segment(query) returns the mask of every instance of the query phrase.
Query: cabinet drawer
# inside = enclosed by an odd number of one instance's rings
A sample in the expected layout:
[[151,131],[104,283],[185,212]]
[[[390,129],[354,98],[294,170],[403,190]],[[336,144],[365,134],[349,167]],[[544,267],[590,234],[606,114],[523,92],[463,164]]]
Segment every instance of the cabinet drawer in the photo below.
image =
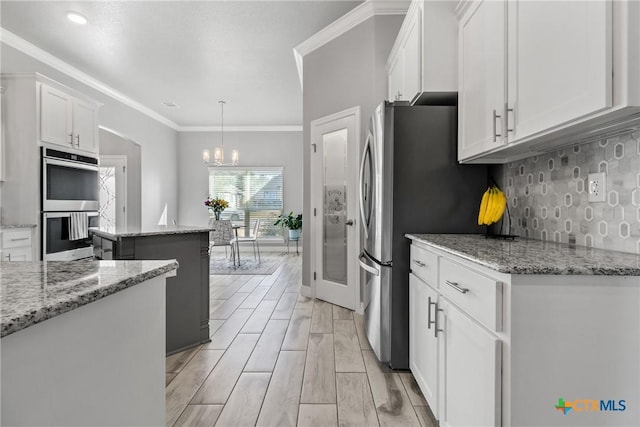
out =
[[411,245],[410,268],[413,273],[422,280],[434,287],[437,287],[438,269],[438,256],[415,245]]
[[5,230],[2,233],[2,242],[1,247],[4,249],[19,247],[31,246],[31,230],[29,229],[27,230],[13,230],[9,231]]
[[440,261],[440,275],[439,288],[443,296],[458,306],[469,315],[483,324],[490,329],[496,331],[502,331],[502,291],[501,282],[494,280],[453,261],[443,258]]

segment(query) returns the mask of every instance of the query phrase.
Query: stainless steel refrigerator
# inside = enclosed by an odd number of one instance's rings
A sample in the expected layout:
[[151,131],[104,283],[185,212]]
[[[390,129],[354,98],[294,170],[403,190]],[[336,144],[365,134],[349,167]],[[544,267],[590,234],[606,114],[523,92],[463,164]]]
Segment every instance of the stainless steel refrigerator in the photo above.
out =
[[410,243],[405,237],[405,233],[482,233],[483,229],[477,225],[477,214],[481,197],[487,186],[487,167],[483,165],[460,165],[457,161],[457,110],[455,106],[411,106],[406,103],[385,102],[378,106],[370,120],[368,133],[361,159],[360,174],[360,208],[363,242],[363,248],[360,257],[362,298],[365,306],[365,326],[368,339],[378,359],[396,369],[408,369],[409,345],[409,301]]

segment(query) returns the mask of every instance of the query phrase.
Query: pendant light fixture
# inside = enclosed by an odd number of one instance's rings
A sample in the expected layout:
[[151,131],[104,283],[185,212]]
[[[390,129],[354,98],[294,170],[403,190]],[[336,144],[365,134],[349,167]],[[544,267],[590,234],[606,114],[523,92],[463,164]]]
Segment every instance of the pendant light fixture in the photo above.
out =
[[[239,151],[235,149],[231,152],[231,163],[225,163],[224,152],[224,105],[226,102],[220,99],[219,103],[221,107],[221,125],[220,129],[221,135],[221,145],[214,149],[214,155],[213,162],[215,166],[234,166],[238,165],[239,161]],[[206,148],[202,153],[203,163],[210,163],[210,151]]]

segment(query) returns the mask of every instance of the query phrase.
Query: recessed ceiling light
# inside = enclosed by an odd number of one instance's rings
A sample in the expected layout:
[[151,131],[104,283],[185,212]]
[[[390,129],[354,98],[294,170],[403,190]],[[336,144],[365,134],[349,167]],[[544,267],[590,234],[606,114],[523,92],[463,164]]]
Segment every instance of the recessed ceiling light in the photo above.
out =
[[67,17],[70,21],[80,25],[85,25],[87,22],[87,18],[80,14],[76,12],[67,12]]

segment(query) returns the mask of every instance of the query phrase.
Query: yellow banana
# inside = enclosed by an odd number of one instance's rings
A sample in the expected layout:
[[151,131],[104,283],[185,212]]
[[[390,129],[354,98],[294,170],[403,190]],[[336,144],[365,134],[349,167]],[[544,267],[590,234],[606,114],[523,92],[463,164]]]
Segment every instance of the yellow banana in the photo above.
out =
[[491,211],[489,211],[486,220],[486,225],[490,225],[494,223],[495,214],[499,204],[499,197],[497,188],[494,186],[492,186],[492,196]]
[[487,189],[483,195],[480,206],[478,217],[478,225],[482,225],[484,224],[484,220],[487,210],[489,200],[490,190],[491,189]]
[[493,220],[493,222],[499,222],[502,217],[506,208],[507,200],[505,195],[501,190],[497,190],[499,191],[498,197],[499,201]]
[[493,187],[490,187],[488,191],[489,193],[487,208],[487,209],[484,215],[483,214],[482,224],[487,225],[491,223],[490,221],[492,213],[495,208],[495,204],[496,200],[494,196],[495,196],[495,193]]

